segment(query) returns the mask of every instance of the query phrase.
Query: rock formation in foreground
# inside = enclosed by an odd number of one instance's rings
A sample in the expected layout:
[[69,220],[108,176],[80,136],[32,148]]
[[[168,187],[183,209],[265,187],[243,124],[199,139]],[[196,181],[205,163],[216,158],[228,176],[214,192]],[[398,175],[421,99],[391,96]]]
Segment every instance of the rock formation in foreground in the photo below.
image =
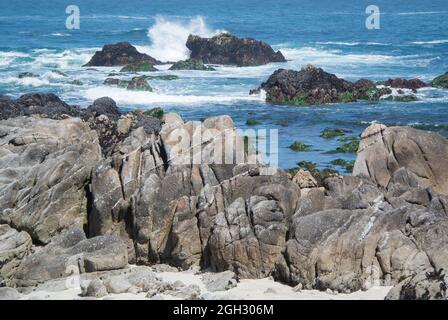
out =
[[119,42],[119,43],[104,45],[101,51],[97,51],[88,63],[84,65],[85,67],[98,66],[127,66],[128,69],[134,69],[133,65],[141,67],[143,65],[149,65],[160,64],[161,62],[154,58],[146,54],[138,52],[136,48],[127,42]]
[[206,64],[219,64],[226,65],[249,66],[254,66],[263,65],[272,62],[285,62],[286,60],[280,51],[275,52],[269,45],[264,42],[249,38],[238,38],[228,33],[223,33],[211,38],[204,38],[194,35],[189,35],[186,45],[191,52],[190,58],[201,61]]
[[[388,299],[446,299],[448,259],[448,193],[446,172],[448,153],[447,140],[436,134],[403,127],[386,127],[377,123],[366,129],[362,136],[353,176],[333,175],[324,179],[314,179],[302,171],[293,179],[281,169],[269,169],[260,164],[215,164],[211,159],[213,143],[221,143],[225,133],[238,140],[231,117],[225,116],[208,118],[201,123],[183,120],[178,114],[164,114],[162,122],[137,111],[120,113],[112,99],[102,97],[85,110],[67,105],[52,95],[30,94],[13,101],[2,96],[0,131],[0,278],[1,284],[23,290],[77,273],[84,275],[108,275],[91,281],[85,293],[97,297],[126,288],[154,292],[171,289],[155,280],[149,283],[142,280],[154,278],[138,268],[116,279],[114,275],[127,270],[129,264],[152,265],[163,263],[182,269],[193,267],[216,272],[231,271],[238,278],[263,278],[271,275],[279,281],[305,288],[329,289],[344,293],[365,289],[375,285],[391,285]],[[212,129],[214,138],[203,145],[206,157],[200,165],[190,161],[197,152],[191,139],[186,139],[188,152],[178,152],[179,136],[189,138]],[[197,289],[185,287],[179,297],[198,298]],[[334,79],[335,85],[344,87],[344,83]],[[114,281],[125,281],[126,287]]]

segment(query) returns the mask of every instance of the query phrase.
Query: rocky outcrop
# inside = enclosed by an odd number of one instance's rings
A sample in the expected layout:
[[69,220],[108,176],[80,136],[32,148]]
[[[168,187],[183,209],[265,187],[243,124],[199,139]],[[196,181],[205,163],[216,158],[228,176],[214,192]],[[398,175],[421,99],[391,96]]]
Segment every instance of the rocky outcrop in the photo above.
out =
[[14,277],[17,270],[23,258],[27,255],[30,250],[32,243],[31,237],[24,231],[20,232],[6,225],[0,225],[0,286],[7,285],[10,279]]
[[0,96],[0,120],[21,116],[28,116],[38,114],[48,118],[60,120],[65,118],[68,116],[73,116],[75,117],[80,115],[80,108],[75,106],[71,106],[60,100],[55,94],[37,93],[30,93],[21,96],[15,101],[5,96]]
[[446,73],[437,77],[432,80],[431,84],[433,87],[442,88],[448,88],[448,72],[446,72]]
[[113,236],[101,236],[87,239],[82,229],[77,228],[73,228],[60,235],[53,238],[49,244],[30,255],[25,258],[18,269],[12,282],[14,286],[24,287],[33,286],[54,279],[77,275],[88,272],[94,272],[119,269],[125,268],[128,263],[126,247],[122,241]]
[[419,184],[425,187],[432,187],[437,193],[448,194],[448,173],[446,169],[448,166],[448,143],[446,139],[435,133],[421,131],[408,127],[389,127],[379,124],[374,124],[369,127],[363,132],[359,146],[358,153],[353,172],[354,176],[366,176],[383,188],[387,187],[394,173],[401,168],[405,168],[416,176]]
[[88,63],[84,65],[85,67],[98,66],[123,66],[131,64],[140,64],[144,63],[153,65],[162,63],[161,62],[146,54],[138,52],[136,48],[127,42],[118,42],[120,43],[111,44],[103,46],[102,51],[97,51]]
[[349,82],[339,78],[335,75],[326,72],[320,68],[307,65],[299,71],[280,69],[276,71],[269,77],[267,81],[261,84],[260,88],[251,90],[249,94],[257,94],[261,88],[266,91],[266,101],[275,104],[308,105],[315,105],[331,103],[343,103],[354,102],[359,100],[378,101],[382,99],[404,102],[409,102],[417,100],[417,96],[406,94],[400,89],[397,91],[400,95],[392,95],[392,88],[399,88],[412,89],[415,93],[417,89],[428,86],[427,84],[417,79],[391,79],[377,84],[367,79],[361,79],[354,83]]
[[[433,297],[446,297],[446,287],[440,285],[436,295],[434,291],[434,283],[442,284],[447,281],[444,276],[447,260],[447,249],[440,244],[445,241],[446,231],[444,226],[447,222],[446,209],[439,204],[447,199],[431,193],[431,189],[419,187],[413,176],[404,169],[395,173],[393,180],[384,192],[369,180],[354,177],[332,178],[327,182],[326,191],[319,196],[324,206],[317,208],[308,207],[297,212],[292,218],[291,237],[287,242],[283,256],[277,263],[276,275],[279,279],[294,284],[300,283],[304,288],[330,289],[345,292],[367,289],[375,285],[391,285],[396,286],[393,291],[399,293],[398,298],[405,298],[410,282],[421,286],[416,290],[433,292]],[[440,234],[440,239],[434,239],[434,234]],[[426,282],[416,281],[423,276]]]
[[389,79],[381,83],[389,87],[396,88],[410,89],[416,92],[416,90],[422,88],[430,86],[424,82],[420,80],[415,78],[413,79],[406,79],[397,78],[393,79]]
[[317,104],[332,103],[344,101],[355,101],[356,97],[352,94],[353,90],[353,84],[349,82],[339,78],[333,74],[329,74],[320,68],[316,68],[312,66],[306,66],[299,71],[280,69],[274,72],[261,86],[266,92],[266,101],[272,103],[304,105],[311,104]]
[[[163,120],[165,122],[159,138],[146,134],[143,130],[137,129],[127,138],[112,157],[99,165],[94,171],[92,181],[93,208],[90,223],[90,234],[116,234],[128,243],[129,255],[140,263],[151,263],[166,262],[185,269],[193,265],[209,266],[212,250],[208,245],[210,230],[218,213],[240,196],[247,199],[255,188],[283,179],[287,183],[287,177],[243,177],[235,165],[214,165],[208,160],[200,165],[192,164],[192,154],[179,154],[178,137],[184,133],[191,137],[199,131],[211,130],[216,132],[218,137],[225,131],[234,131],[233,123],[228,116],[209,118],[201,124],[194,122],[185,122],[176,114],[165,114]],[[225,270],[220,261],[215,263],[216,270]],[[191,148],[193,141],[184,146],[186,151]]]
[[0,141],[0,223],[5,223],[19,230],[26,230],[37,243],[48,243],[52,237],[62,231],[74,226],[82,227],[87,217],[87,199],[84,189],[88,183],[93,166],[101,159],[101,151],[96,133],[90,130],[88,125],[78,118],[68,118],[60,121],[50,119],[26,117],[18,117],[0,121],[1,136]]
[[[120,112],[115,102],[111,99],[107,97],[100,98],[94,101],[95,102],[84,110],[77,106],[71,106],[62,101],[55,94],[35,93],[30,93],[22,96],[15,101],[6,96],[0,96],[0,119],[5,119],[23,116],[28,116],[37,115],[43,118],[48,118],[56,120],[61,120],[71,117],[80,118],[88,123],[89,127],[97,133],[103,154],[108,155],[116,144],[126,138],[132,129],[138,127],[143,127],[146,132],[151,133],[158,133],[161,128],[160,120],[146,114],[141,111],[137,110],[125,113]],[[129,86],[132,88],[147,88],[147,83],[144,78],[136,77],[133,82],[125,81],[125,87]]]
[[209,64],[218,64],[244,66],[254,66],[266,64],[272,62],[285,62],[286,60],[280,51],[275,52],[269,45],[264,42],[249,38],[239,38],[227,33],[223,33],[211,38],[203,38],[193,35],[189,35],[186,45],[191,52],[190,59],[200,60],[204,63]]
[[[448,204],[445,168],[448,155],[448,141],[439,135],[409,128],[372,125],[362,134],[353,176],[328,175],[317,178],[314,171],[300,171],[293,177],[282,170],[266,167],[260,163],[220,162],[214,152],[216,147],[230,141],[233,152],[244,146],[244,138],[239,136],[229,115],[212,117],[201,122],[186,121],[176,114],[165,112],[161,120],[146,116],[141,112],[121,113],[113,100],[103,97],[84,110],[62,104],[52,96],[32,95],[14,101],[1,98],[8,111],[16,116],[0,121],[0,274],[4,285],[29,287],[76,274],[89,275],[91,282],[82,286],[85,296],[101,297],[106,294],[147,292],[149,298],[167,292],[179,298],[200,298],[200,287],[169,284],[157,280],[152,273],[124,271],[128,263],[149,265],[165,263],[180,269],[198,268],[226,274],[204,275],[203,282],[212,290],[226,290],[235,285],[237,279],[274,277],[278,280],[298,287],[345,292],[368,288],[374,285],[394,286],[388,299],[446,299],[446,271],[448,267]],[[336,87],[343,88],[348,83],[317,71],[323,78],[322,86],[329,81]],[[59,112],[45,114],[34,113],[53,103],[61,107]],[[372,83],[364,79],[351,86],[356,90],[372,87]],[[66,112],[72,111],[80,117],[70,117]],[[24,111],[33,113],[28,116],[20,116]]]

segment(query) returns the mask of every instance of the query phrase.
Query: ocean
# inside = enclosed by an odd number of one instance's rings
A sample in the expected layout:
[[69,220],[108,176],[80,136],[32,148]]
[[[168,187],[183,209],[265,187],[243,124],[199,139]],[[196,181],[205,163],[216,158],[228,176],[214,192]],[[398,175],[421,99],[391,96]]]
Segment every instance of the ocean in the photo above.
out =
[[[52,92],[68,103],[87,106],[96,98],[107,96],[112,97],[123,110],[161,107],[167,112],[176,112],[189,120],[197,120],[214,115],[229,114],[239,128],[245,129],[247,118],[255,119],[262,123],[256,128],[279,129],[279,165],[288,169],[303,160],[316,162],[320,168],[327,167],[335,157],[353,161],[355,154],[326,154],[343,143],[335,139],[326,140],[319,135],[324,128],[341,128],[350,131],[349,136],[357,137],[369,124],[376,122],[388,125],[406,125],[437,132],[448,137],[448,90],[428,88],[418,90],[418,101],[407,103],[384,101],[301,107],[293,106],[275,106],[264,102],[263,95],[249,96],[249,90],[258,87],[277,68],[299,69],[306,64],[311,64],[351,81],[366,78],[373,80],[385,80],[391,77],[417,77],[427,82],[448,71],[448,0],[420,1],[415,0],[335,1],[287,0],[265,1],[208,0],[90,1],[83,0],[11,1],[0,0],[0,93],[16,97],[29,92]],[[134,92],[102,85],[108,74],[119,68],[98,68],[88,70],[82,67],[102,45],[126,40],[142,51],[164,61],[174,61],[187,58],[189,53],[185,45],[189,33],[209,37],[223,31],[228,31],[240,37],[251,37],[265,41],[283,52],[288,62],[271,64],[257,67],[242,67],[218,66],[216,72],[192,71],[167,71],[169,65],[160,66],[160,74],[176,74],[180,79],[171,81],[150,80],[155,92]],[[371,4],[377,5],[381,11],[380,29],[370,30],[365,27],[366,7]],[[80,8],[80,30],[66,29],[66,7],[73,4]],[[288,148],[295,139],[312,146],[310,152],[294,152]],[[31,72],[39,76],[35,78],[17,78],[20,72]],[[80,80],[82,85],[71,85],[72,80]],[[69,75],[64,77],[55,70]]]

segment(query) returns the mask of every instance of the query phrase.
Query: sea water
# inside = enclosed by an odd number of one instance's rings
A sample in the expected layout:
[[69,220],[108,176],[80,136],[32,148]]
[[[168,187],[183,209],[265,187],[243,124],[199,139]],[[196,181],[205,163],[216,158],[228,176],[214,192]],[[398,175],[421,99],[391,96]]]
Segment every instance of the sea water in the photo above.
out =
[[[15,98],[27,92],[53,92],[69,103],[86,107],[96,98],[107,96],[112,97],[123,110],[161,107],[166,111],[178,112],[187,120],[199,120],[208,116],[229,114],[239,128],[245,129],[247,118],[256,119],[262,123],[255,128],[279,129],[279,165],[288,169],[301,160],[312,161],[325,168],[335,158],[354,159],[356,154],[331,154],[325,153],[341,145],[340,141],[320,137],[321,131],[328,127],[350,130],[349,136],[357,137],[369,124],[376,122],[388,125],[406,125],[433,131],[448,136],[448,90],[426,88],[418,91],[418,101],[409,103],[383,101],[374,103],[364,102],[301,107],[293,106],[277,106],[265,103],[263,93],[250,97],[249,90],[257,87],[279,68],[299,69],[306,64],[311,64],[351,81],[363,78],[382,80],[392,77],[417,77],[427,82],[448,70],[448,4],[446,0],[424,1],[412,0],[338,1],[286,0],[266,1],[206,0],[90,1],[84,0],[10,1],[0,0],[0,92]],[[168,71],[169,65],[158,66],[162,70],[156,74],[176,74],[180,79],[170,81],[150,80],[155,92],[134,92],[102,84],[109,73],[120,68],[82,68],[92,55],[105,44],[128,40],[140,50],[164,61],[174,61],[188,58],[189,52],[184,43],[190,33],[209,37],[226,30],[240,37],[253,37],[267,42],[284,54],[288,62],[251,67],[216,66],[217,72],[191,71]],[[368,30],[365,25],[366,7],[373,3],[380,8],[380,29]],[[66,6],[76,4],[80,10],[80,29],[66,29]],[[287,148],[295,139],[312,146],[310,152],[295,152]],[[39,77],[18,79],[17,74],[25,71],[35,73]],[[70,84],[75,79],[83,82],[81,86]],[[65,77],[54,70],[66,73]]]

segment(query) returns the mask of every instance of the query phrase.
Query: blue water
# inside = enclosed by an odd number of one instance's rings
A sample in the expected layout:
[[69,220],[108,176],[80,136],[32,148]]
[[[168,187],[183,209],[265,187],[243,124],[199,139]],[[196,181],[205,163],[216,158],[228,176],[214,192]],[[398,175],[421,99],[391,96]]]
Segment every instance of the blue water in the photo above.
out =
[[[375,121],[391,125],[410,125],[436,131],[448,137],[448,90],[423,89],[418,92],[419,101],[412,103],[389,102],[340,104],[316,107],[273,106],[265,103],[262,96],[249,96],[248,91],[257,86],[278,68],[299,68],[310,63],[350,80],[356,80],[362,77],[380,81],[391,77],[417,77],[427,81],[448,70],[448,0],[425,1],[409,0],[392,1],[380,0],[373,1],[381,9],[381,30],[367,30],[365,26],[365,9],[372,1],[347,0],[343,1],[280,0],[272,1],[205,1],[163,0],[135,1],[88,1],[84,0],[10,1],[0,0],[0,92],[15,97],[30,91],[54,92],[70,103],[86,106],[100,96],[111,96],[122,109],[163,107],[167,111],[175,111],[187,119],[197,120],[211,115],[230,114],[239,127],[244,128],[247,118],[257,118],[262,124],[256,128],[279,129],[279,158],[281,166],[287,168],[302,160],[316,161],[322,168],[335,158],[353,159],[355,155],[330,155],[322,153],[342,144],[336,140],[326,140],[319,137],[321,130],[327,127],[337,127],[352,130],[351,136],[359,135],[366,126]],[[254,37],[267,42],[283,52],[289,62],[249,68],[217,67],[217,72],[202,72],[190,71],[168,72],[166,66],[161,67],[160,74],[177,74],[181,79],[173,81],[150,81],[155,93],[132,92],[102,85],[109,72],[118,68],[97,68],[91,71],[81,67],[104,44],[120,41],[129,41],[141,51],[167,61],[186,58],[189,54],[184,45],[188,33],[210,36],[223,29],[242,37]],[[68,31],[65,26],[66,15],[65,8],[72,3],[78,5],[81,12],[81,29]],[[313,146],[313,152],[292,152],[288,147],[296,139]],[[38,74],[38,78],[17,79],[17,73],[28,71]],[[82,80],[83,86],[70,85],[72,79]],[[63,71],[70,77],[62,77],[51,70]]]

